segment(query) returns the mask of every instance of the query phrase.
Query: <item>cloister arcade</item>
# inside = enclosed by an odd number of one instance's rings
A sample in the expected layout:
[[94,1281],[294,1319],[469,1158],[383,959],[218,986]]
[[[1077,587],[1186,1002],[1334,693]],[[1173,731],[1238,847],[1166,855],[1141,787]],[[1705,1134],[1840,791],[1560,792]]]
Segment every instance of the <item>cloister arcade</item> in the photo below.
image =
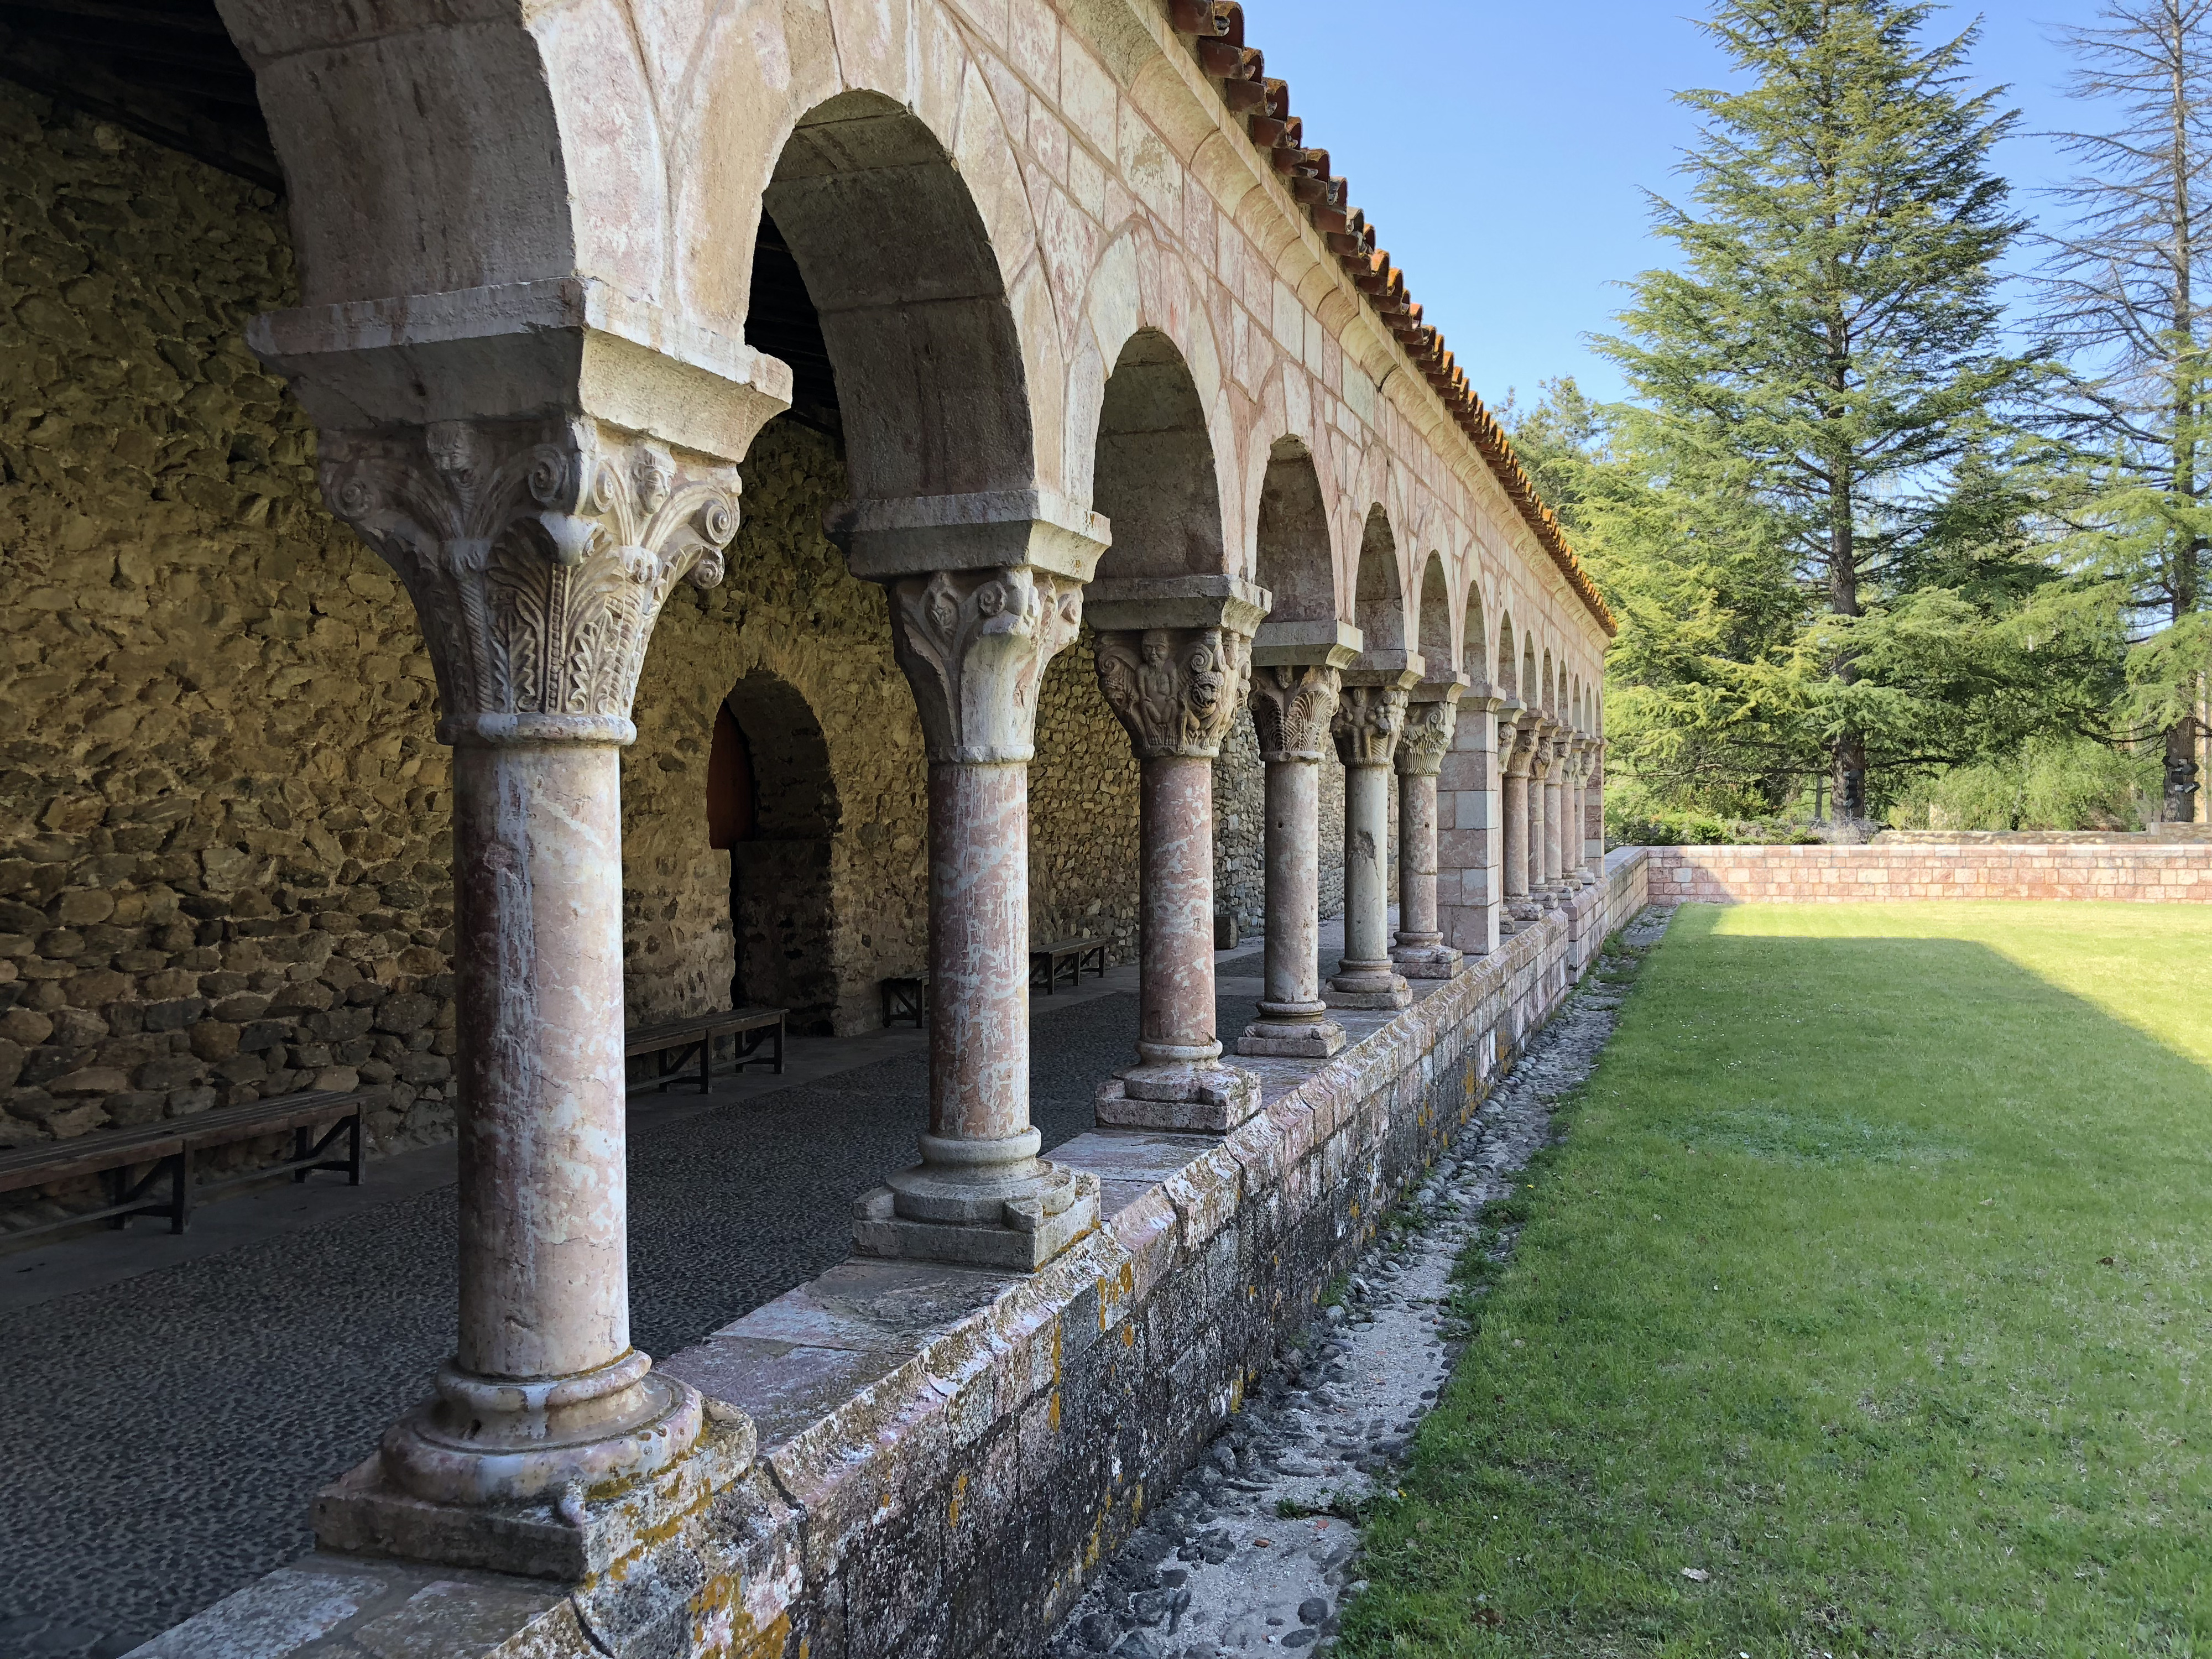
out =
[[[1254,1062],[1327,1062],[1346,1046],[1346,1013],[1390,1015],[1564,915],[1603,871],[1597,684],[1613,622],[1486,414],[1249,46],[1237,6],[1161,0],[783,0],[684,7],[648,0],[376,8],[218,0],[254,77],[287,187],[299,303],[252,319],[246,338],[313,421],[327,504],[404,581],[436,675],[439,740],[453,747],[454,985],[460,1149],[459,1346],[372,1461],[321,1500],[319,1526],[416,1559],[496,1565],[516,1506],[555,1504],[576,1526],[643,1482],[730,1478],[730,1414],[632,1347],[624,1255],[624,836],[690,837],[671,860],[730,855],[727,965],[695,949],[719,900],[711,890],[674,923],[687,997],[777,1002],[812,1029],[850,1030],[884,959],[833,896],[880,812],[837,769],[837,687],[750,665],[684,716],[705,756],[688,829],[626,821],[618,769],[665,659],[655,625],[684,583],[744,594],[747,470],[769,422],[835,433],[848,495],[825,521],[848,573],[882,588],[884,632],[912,696],[925,846],[930,1013],[930,1102],[914,1161],[859,1200],[850,1224],[858,1257],[1031,1273],[1062,1257],[1107,1220],[1097,1175],[1042,1156],[1029,1111],[1030,769],[1053,661],[1080,649],[1138,766],[1141,1013],[1134,1052],[1097,1090],[1102,1128],[1229,1138],[1262,1108]],[[1248,711],[1263,770],[1266,990],[1243,1029],[1216,1029],[1215,761]],[[1343,957],[1318,963],[1323,755],[1343,764]],[[888,830],[870,891],[902,886]]]

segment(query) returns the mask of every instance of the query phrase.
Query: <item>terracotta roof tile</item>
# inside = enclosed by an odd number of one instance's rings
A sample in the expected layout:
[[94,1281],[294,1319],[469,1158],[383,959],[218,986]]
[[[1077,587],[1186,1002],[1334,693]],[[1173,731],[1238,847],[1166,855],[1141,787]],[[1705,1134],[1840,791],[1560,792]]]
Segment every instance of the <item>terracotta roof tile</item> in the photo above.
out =
[[1331,173],[1328,151],[1305,146],[1302,121],[1291,114],[1288,83],[1266,76],[1263,55],[1245,43],[1243,8],[1237,0],[1168,0],[1169,21],[1176,33],[1192,40],[1200,67],[1217,82],[1227,107],[1245,116],[1247,134],[1306,212],[1350,277],[1444,404],[1560,571],[1610,636],[1619,631],[1616,620],[1519,462],[1504,430],[1476,394],[1434,326],[1424,323],[1421,307],[1408,299],[1402,271],[1393,266],[1363,213],[1350,207],[1347,180]]

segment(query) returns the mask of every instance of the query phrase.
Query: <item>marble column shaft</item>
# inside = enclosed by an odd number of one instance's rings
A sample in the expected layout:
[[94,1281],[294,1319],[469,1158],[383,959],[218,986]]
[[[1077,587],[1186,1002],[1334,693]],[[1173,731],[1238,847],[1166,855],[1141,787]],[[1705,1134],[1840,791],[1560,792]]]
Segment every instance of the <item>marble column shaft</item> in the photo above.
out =
[[1501,923],[1501,933],[1518,932],[1536,920],[1540,913],[1534,905],[1529,881],[1530,781],[1535,741],[1532,719],[1526,708],[1516,707],[1499,715],[1502,779],[1504,920]]
[[1344,685],[1332,729],[1346,772],[1345,896],[1346,945],[1338,972],[1331,980],[1325,1000],[1333,1006],[1373,1009],[1408,1006],[1412,991],[1389,957],[1386,884],[1392,763],[1405,720],[1408,684],[1419,678],[1418,669],[1400,674],[1358,670],[1368,679]]
[[1340,1050],[1346,1037],[1341,1027],[1328,1018],[1318,977],[1319,891],[1318,804],[1321,753],[1338,702],[1340,665],[1325,662],[1269,665],[1254,670],[1250,701],[1265,775],[1265,983],[1257,1020],[1247,1027],[1237,1047],[1243,1055],[1324,1059]]
[[908,574],[889,580],[894,650],[915,691],[929,757],[931,1036],[929,1129],[919,1138],[920,1161],[856,1201],[854,1243],[861,1254],[1027,1270],[1042,1264],[1097,1224],[1097,1180],[1037,1157],[1042,1138],[1029,1119],[1027,765],[1032,757],[1036,690],[1049,659],[1073,639],[1080,625],[1081,586],[1073,579],[1026,565]]
[[459,1118],[459,1340],[430,1400],[385,1434],[381,1474],[410,1498],[465,1505],[515,1503],[641,1477],[684,1455],[702,1435],[702,1401],[631,1346],[628,1317],[620,747],[635,739],[630,701],[655,619],[678,581],[716,582],[736,521],[734,471],[586,419],[440,422],[421,428],[323,434],[324,489],[333,508],[396,568],[415,602],[439,681],[441,740],[454,745],[454,842]]
[[[1224,1133],[1259,1109],[1257,1077],[1219,1062],[1213,965],[1212,763],[1243,701],[1249,665],[1249,635],[1263,611],[1257,602],[1231,595],[1210,605],[1213,625],[1102,629],[1097,632],[1097,664],[1104,698],[1129,733],[1140,764],[1140,1005],[1138,1062],[1099,1087],[1096,1113],[1102,1126]],[[1144,611],[1141,599],[1109,600],[1106,613],[1118,621]],[[1168,611],[1188,617],[1197,599],[1186,598]]]
[[1437,921],[1437,779],[1455,731],[1461,685],[1423,686],[1409,702],[1402,734],[1395,757],[1399,785],[1399,922],[1390,957],[1408,979],[1448,979],[1461,968],[1461,953],[1446,944]]

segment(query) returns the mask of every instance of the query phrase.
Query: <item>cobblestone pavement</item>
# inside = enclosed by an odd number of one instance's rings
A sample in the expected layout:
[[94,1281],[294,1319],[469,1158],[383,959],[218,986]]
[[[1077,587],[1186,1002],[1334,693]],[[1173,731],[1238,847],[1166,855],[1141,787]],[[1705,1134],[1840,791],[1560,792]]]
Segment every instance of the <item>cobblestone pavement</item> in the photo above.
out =
[[[451,1186],[0,1317],[0,1659],[108,1659],[307,1548],[307,1500],[314,1489],[370,1450],[382,1428],[419,1396],[453,1341],[454,1196]],[[665,1354],[698,1339],[846,1257],[851,1200],[911,1158],[927,1111],[927,1056],[915,1052],[634,1128],[630,1146],[632,1334],[646,1352]],[[1091,1128],[1095,1081],[1133,1060],[1137,999],[1124,994],[1034,1012],[1031,1110],[1048,1148]],[[1251,1012],[1249,995],[1220,1000],[1225,1030],[1238,1030]]]
[[[1443,1314],[1453,1266],[1478,1233],[1480,1206],[1504,1194],[1513,1176],[1551,1133],[1553,1104],[1587,1076],[1614,1026],[1620,992],[1595,979],[1585,981],[1437,1164],[1412,1200],[1430,1222],[1398,1250],[1376,1247],[1351,1277],[1343,1305],[1329,1309],[1253,1395],[1193,1475],[1116,1555],[1054,1635],[1048,1659],[1208,1659],[1278,1650],[1321,1652],[1332,1646],[1342,1604],[1360,1590],[1357,1508],[1391,1478],[1422,1416],[1434,1402],[1462,1346]],[[1647,911],[1626,931],[1625,943],[1639,951],[1660,942],[1671,911]]]

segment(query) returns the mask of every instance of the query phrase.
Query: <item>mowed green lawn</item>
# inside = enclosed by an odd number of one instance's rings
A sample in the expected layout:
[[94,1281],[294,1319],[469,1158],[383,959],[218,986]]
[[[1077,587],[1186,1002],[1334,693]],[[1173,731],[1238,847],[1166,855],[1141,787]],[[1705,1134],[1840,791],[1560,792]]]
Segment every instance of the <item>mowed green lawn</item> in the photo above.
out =
[[1934,903],[1686,908],[1639,968],[1612,1045],[1521,1194],[1528,1221],[1513,1259],[1470,1310],[1480,1327],[1420,1436],[1401,1498],[1376,1506],[1368,1535],[1370,1589],[1348,1615],[1349,1654],[2212,1655],[2212,905]]

